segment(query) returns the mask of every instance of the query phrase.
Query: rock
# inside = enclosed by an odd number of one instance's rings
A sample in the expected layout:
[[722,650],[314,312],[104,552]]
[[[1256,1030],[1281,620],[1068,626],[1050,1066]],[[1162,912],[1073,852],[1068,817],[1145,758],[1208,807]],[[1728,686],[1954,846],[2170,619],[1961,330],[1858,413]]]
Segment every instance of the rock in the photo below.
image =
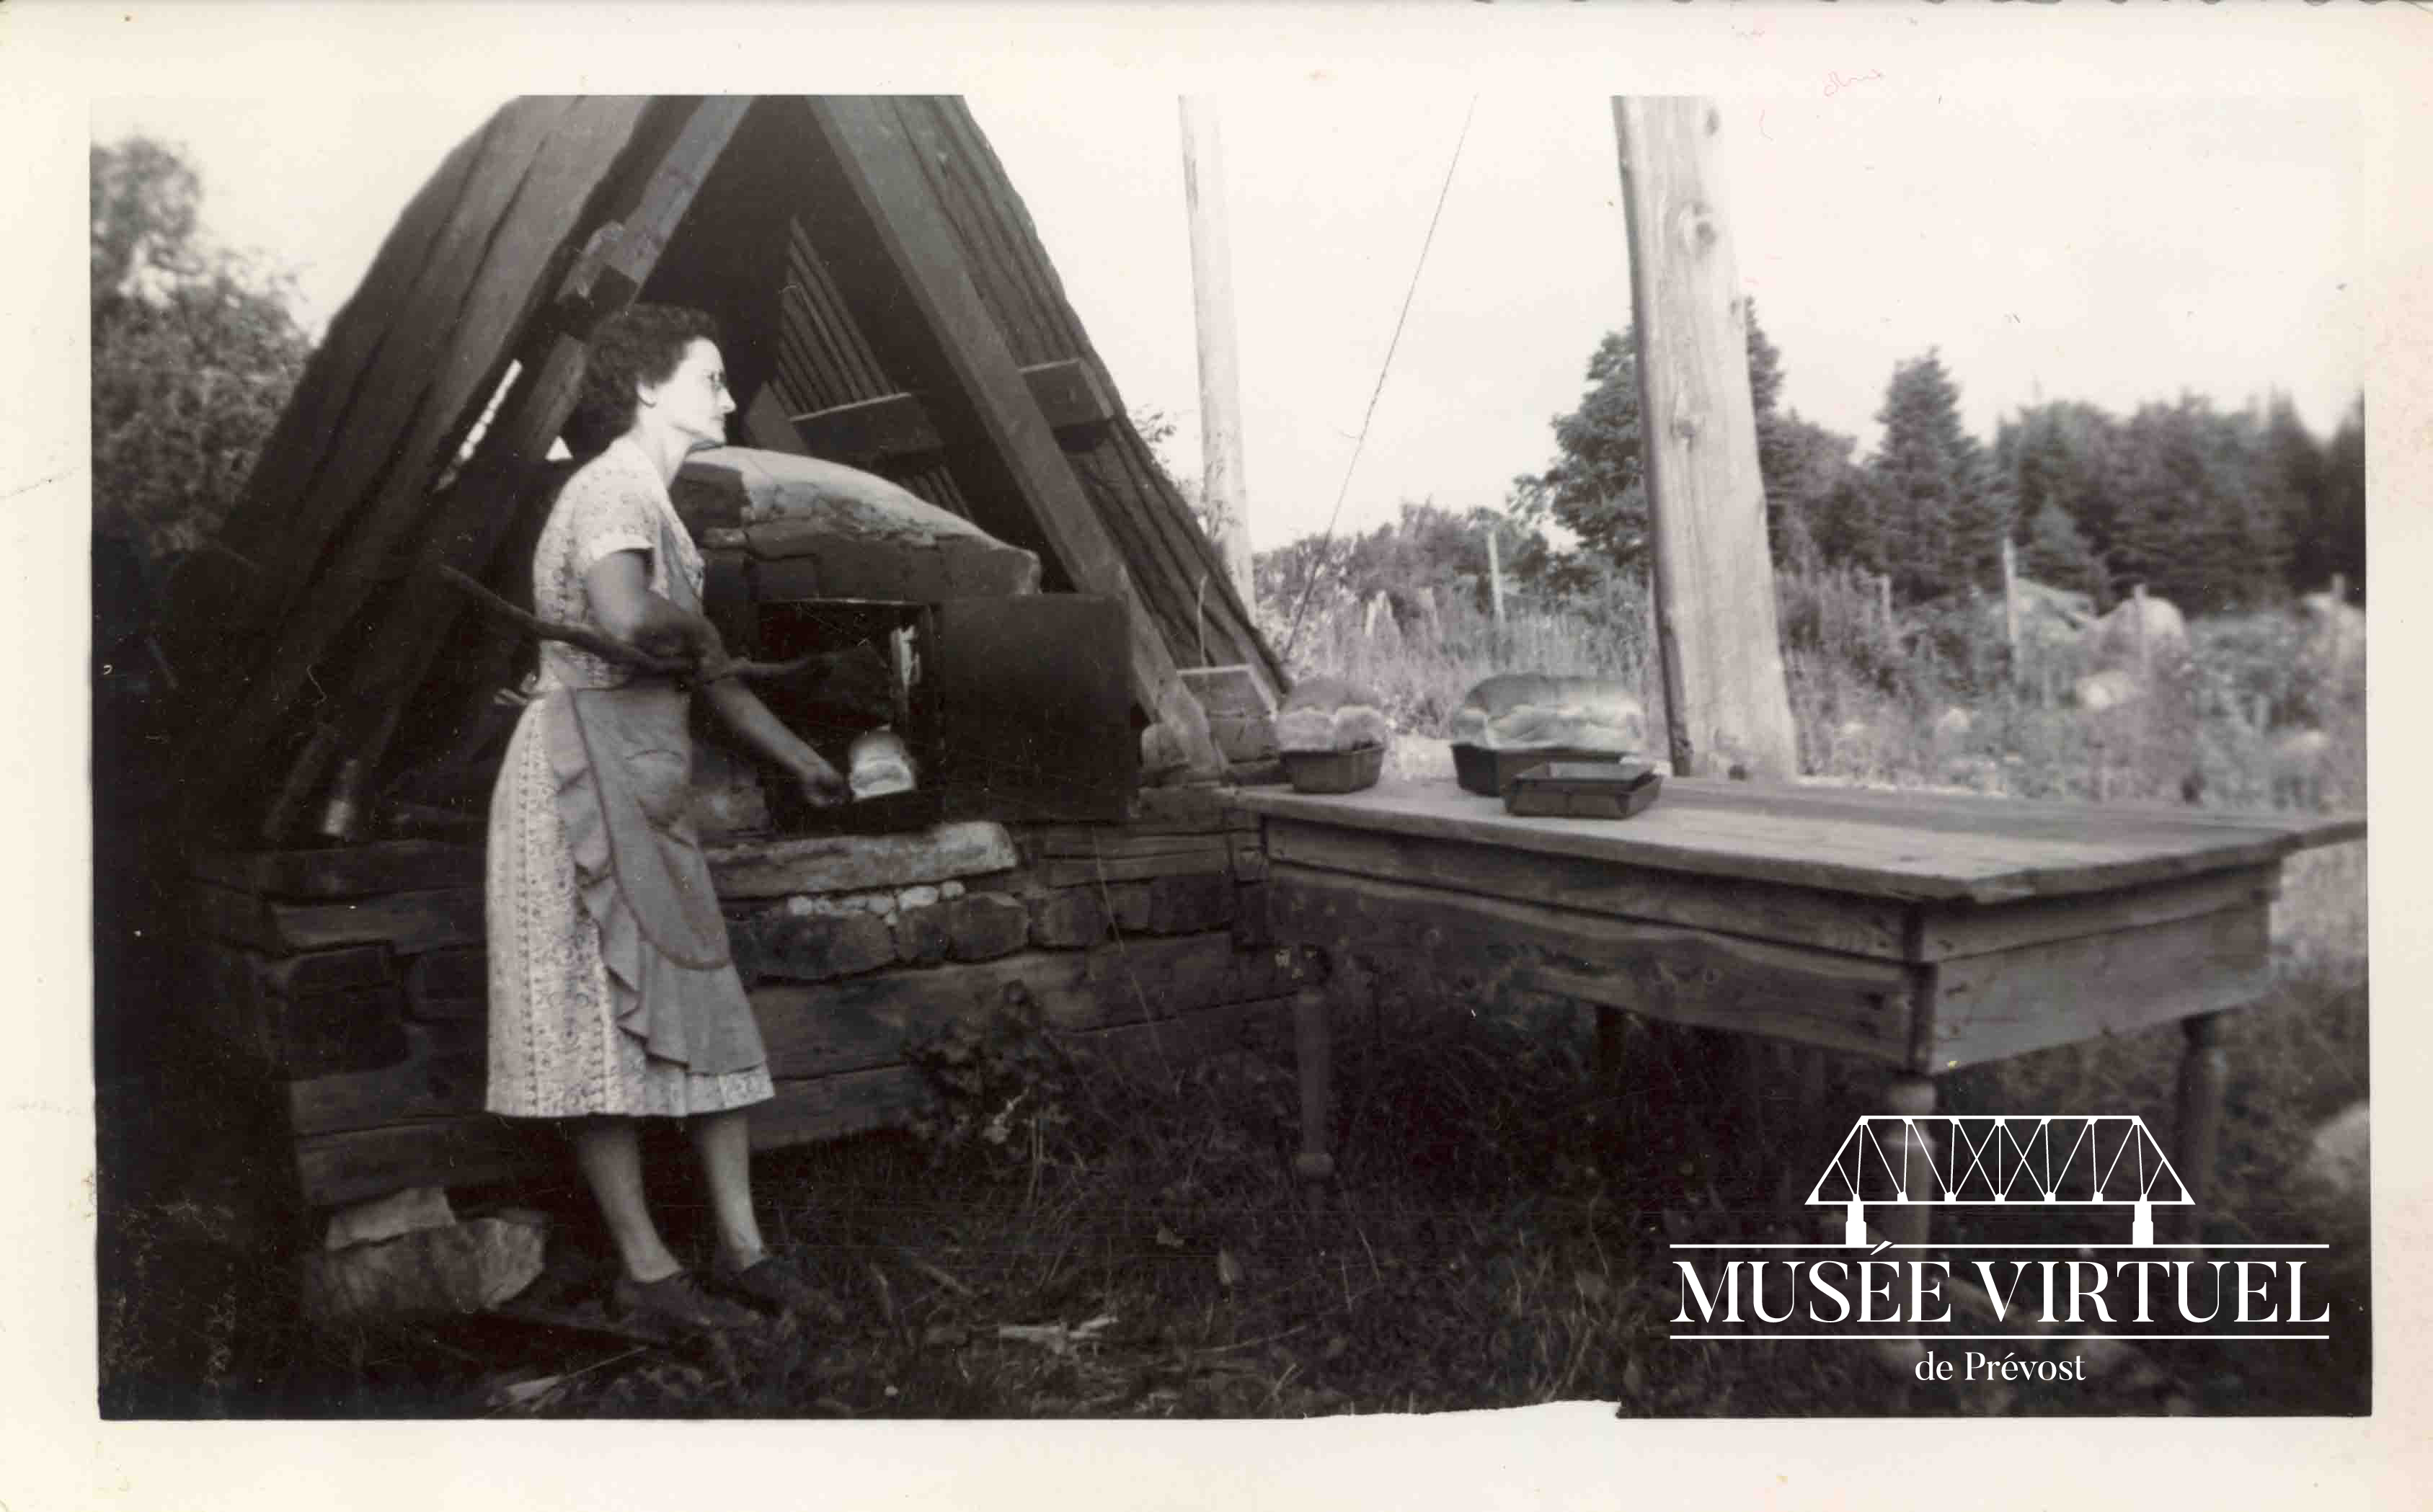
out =
[[2315,1130],[2296,1176],[2303,1182],[2339,1198],[2363,1200],[2370,1190],[2370,1126],[2369,1104],[2361,1101],[2337,1114]]
[[499,1305],[525,1290],[541,1273],[546,1234],[538,1228],[496,1217],[417,1231],[396,1239],[308,1255],[304,1264],[303,1300],[307,1316],[322,1323],[476,1312]]
[[1947,708],[1934,722],[1933,732],[1938,739],[1956,740],[1968,735],[1973,727],[1973,716],[1965,709],[1955,705]]
[[2191,645],[2185,618],[2177,606],[2161,597],[2126,598],[2095,623],[2092,652],[2099,667],[2135,668],[2141,663],[2157,668],[2187,659]]
[[2113,669],[2080,678],[2073,688],[2076,701],[2081,708],[2099,713],[2124,706],[2139,698],[2141,688],[2134,674],[2124,670]]
[[1029,935],[1029,912],[1021,901],[999,893],[970,894],[946,908],[950,958],[961,962],[993,960],[1022,948]]
[[923,885],[904,889],[897,895],[897,903],[902,909],[930,907],[939,902],[941,897],[940,890],[933,886]]
[[870,970],[896,960],[896,946],[885,919],[860,912],[763,919],[749,927],[754,943],[747,953],[758,977],[816,982]]
[[871,836],[841,835],[705,847],[719,894],[728,900],[780,897],[799,893],[831,893],[898,888],[1012,870],[1020,864],[1019,853],[1005,827],[994,822],[973,821],[942,824],[922,832]]
[[1067,887],[1034,899],[1030,903],[1032,943],[1043,947],[1064,949],[1084,947],[1097,943],[1106,934],[1108,923],[1104,908],[1091,889]]
[[946,908],[932,907],[901,909],[893,921],[893,934],[897,960],[909,964],[932,965],[944,961],[951,947]]
[[362,1244],[383,1242],[418,1231],[452,1226],[456,1219],[443,1187],[419,1186],[402,1189],[383,1198],[340,1208],[331,1215],[325,1238],[325,1249],[332,1251]]

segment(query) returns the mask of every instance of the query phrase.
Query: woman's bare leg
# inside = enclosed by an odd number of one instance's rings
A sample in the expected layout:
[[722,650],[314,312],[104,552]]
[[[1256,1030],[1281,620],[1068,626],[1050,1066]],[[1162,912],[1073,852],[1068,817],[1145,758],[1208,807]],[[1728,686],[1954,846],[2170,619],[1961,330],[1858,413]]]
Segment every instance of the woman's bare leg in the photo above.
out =
[[694,1116],[687,1122],[708,1185],[721,1257],[729,1270],[744,1268],[763,1258],[765,1247],[754,1210],[749,1170],[749,1135],[746,1110],[738,1109]]
[[658,1232],[646,1203],[640,1166],[638,1126],[631,1117],[595,1116],[579,1120],[572,1134],[578,1166],[600,1207],[628,1277],[646,1283],[661,1280],[682,1268]]

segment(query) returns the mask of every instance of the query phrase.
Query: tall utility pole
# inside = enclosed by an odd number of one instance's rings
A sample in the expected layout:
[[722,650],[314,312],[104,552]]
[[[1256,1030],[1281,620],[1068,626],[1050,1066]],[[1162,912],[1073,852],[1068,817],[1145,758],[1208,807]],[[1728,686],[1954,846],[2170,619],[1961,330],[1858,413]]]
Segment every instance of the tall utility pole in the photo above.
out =
[[1206,96],[1184,96],[1179,101],[1198,338],[1203,464],[1203,497],[1215,522],[1215,542],[1243,603],[1253,603],[1252,555],[1246,517],[1238,380],[1219,121],[1215,102]]
[[1617,97],[1613,102],[1626,221],[1647,490],[1652,522],[1655,602],[1674,768],[1684,774],[1720,774],[1737,765],[1752,775],[1788,777],[1797,773],[1796,744],[1780,647],[1746,354],[1745,310],[1724,212],[1716,107],[1705,99]]

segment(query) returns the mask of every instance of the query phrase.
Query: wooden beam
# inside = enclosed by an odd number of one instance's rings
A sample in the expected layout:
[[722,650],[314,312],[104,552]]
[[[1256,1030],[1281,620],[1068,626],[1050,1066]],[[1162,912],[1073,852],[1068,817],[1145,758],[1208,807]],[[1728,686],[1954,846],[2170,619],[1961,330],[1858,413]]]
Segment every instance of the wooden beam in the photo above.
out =
[[379,370],[365,381],[378,386],[378,405],[367,393],[357,411],[380,410],[385,422],[344,442],[298,505],[298,541],[274,570],[276,591],[258,602],[251,673],[214,688],[222,718],[197,722],[185,745],[198,816],[207,820],[235,787],[261,780],[260,758],[289,725],[289,714],[340,669],[323,666],[430,537],[429,488],[500,380],[524,326],[542,297],[555,252],[578,232],[586,206],[638,127],[644,101],[582,99],[538,128],[541,140],[492,193],[484,213],[451,225],[438,255],[451,272],[397,310]]
[[[543,460],[576,401],[590,331],[632,303],[751,102],[745,97],[719,97],[699,105],[632,205],[617,207],[622,216],[597,229],[554,295],[547,331],[533,333],[547,352],[502,405],[461,480],[429,527],[429,560],[471,575],[482,574],[515,522],[519,482]],[[396,728],[392,713],[414,697],[464,606],[461,597],[425,573],[404,583],[370,640],[368,657],[356,669],[349,693],[350,750],[367,773],[377,773]],[[366,812],[355,832],[332,838],[361,839],[371,817]]]
[[1245,604],[1253,601],[1252,553],[1246,514],[1237,349],[1235,341],[1220,122],[1215,101],[1207,96],[1184,96],[1180,102],[1185,196],[1194,286],[1203,462],[1202,496],[1214,520],[1212,534],[1232,583]]
[[[791,416],[797,448],[805,454],[866,469],[946,448],[947,438],[930,417],[931,407],[921,395],[899,393]],[[1087,448],[1090,439],[1073,433],[1109,422],[1114,416],[1114,408],[1084,365],[1075,359],[1026,366],[1020,374],[1061,443]]]
[[[1177,676],[1175,662],[1118,549],[1082,490],[977,289],[920,161],[884,98],[817,97],[807,103],[841,192],[830,213],[863,233],[876,260],[856,269],[875,308],[901,307],[887,334],[904,349],[907,372],[939,385],[937,416],[948,432],[976,434],[988,444],[971,450],[975,468],[1006,492],[1032,528],[1028,532],[1045,539],[1074,586],[1126,604],[1134,697],[1153,720],[1169,727],[1188,767],[1210,773],[1221,769],[1203,713]],[[976,522],[1005,536],[984,517]]]
[[1652,522],[1659,637],[1676,773],[1719,775],[1738,765],[1753,775],[1787,777],[1797,773],[1797,751],[1780,648],[1746,356],[1746,301],[1741,293],[1720,184],[1719,111],[1706,99],[1618,97],[1613,101],[1627,229],[1646,482]]
[[[487,172],[495,156],[529,155],[519,132],[546,124],[567,108],[563,99],[511,104],[450,153],[391,229],[371,266],[306,362],[303,375],[216,540],[226,550],[192,552],[173,573],[162,619],[163,645],[183,682],[198,688],[225,671],[225,659],[246,652],[232,633],[279,586],[263,563],[317,522],[298,518],[298,504],[336,445],[368,445],[376,418],[353,408],[378,387],[365,382],[386,346],[404,342],[391,328],[400,307],[434,270],[442,234],[461,212],[477,163]],[[213,712],[207,700],[193,705],[196,715]]]

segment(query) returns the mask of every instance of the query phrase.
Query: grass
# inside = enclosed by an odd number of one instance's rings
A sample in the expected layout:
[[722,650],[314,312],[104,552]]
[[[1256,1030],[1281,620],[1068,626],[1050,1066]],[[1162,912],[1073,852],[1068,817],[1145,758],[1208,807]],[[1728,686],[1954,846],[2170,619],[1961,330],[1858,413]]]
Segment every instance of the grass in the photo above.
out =
[[[662,1351],[479,1319],[333,1334],[297,1325],[261,1252],[300,1237],[248,1203],[241,1163],[259,1123],[193,1091],[196,1078],[104,1087],[105,1129],[143,1118],[189,1131],[177,1161],[104,1160],[104,1410],[122,1416],[949,1417],[1252,1418],[1494,1407],[1592,1397],[1639,1416],[2356,1413],[2370,1406],[2371,1297],[2363,1203],[2328,1199],[2293,1174],[2314,1127],[2368,1093],[2364,846],[2300,857],[2276,908],[2272,994],[2230,1023],[2228,1107],[2210,1237],[2328,1240],[2320,1283],[2339,1302],[2331,1345],[2151,1345],[2086,1385],[1921,1394],[1846,1344],[1671,1341],[1673,1242],[1812,1234],[1773,1202],[1775,1150],[1806,1147],[1782,1068],[1761,1055],[1754,1100],[1712,1041],[1634,1021],[1621,1090],[1596,1092],[1585,1011],[1550,999],[1483,1014],[1417,972],[1345,982],[1337,1007],[1337,1202],[1308,1214],[1288,1175],[1297,1104],[1284,1037],[1162,1074],[1121,1074],[1013,1025],[991,1050],[1042,1090],[1010,1114],[977,1105],[922,1136],[879,1134],[763,1159],[757,1175],[770,1225],[836,1304],[832,1316],[706,1348]],[[2171,795],[2192,753],[2209,803],[2277,798],[2267,721],[2305,718],[2338,736],[2306,798],[2362,806],[2362,686],[2306,684],[2271,624],[2200,625],[2193,738],[2098,756],[2084,716],[2002,685],[1972,695],[1966,637],[1896,635],[1845,585],[1812,585],[1791,671],[1804,751],[1833,775],[2041,794]],[[1420,645],[1378,646],[1347,613],[1317,609],[1296,656],[1378,686],[1418,758],[1468,683],[1503,665],[1644,677],[1639,610],[1627,603],[1600,620],[1521,615],[1503,633],[1455,610]],[[1947,1111],[2135,1112],[2168,1130],[2181,1036],[2168,1029],[2018,1058],[1945,1079]],[[1877,1095],[1877,1072],[1829,1062],[1818,1120],[1835,1131]],[[656,1186],[679,1245],[700,1243],[706,1220],[671,1144]],[[574,1249],[601,1250],[578,1192],[513,1193],[553,1208]],[[1973,713],[1965,732],[1937,725],[1955,703]],[[1963,1239],[1984,1220],[1963,1217],[1937,1232]]]

